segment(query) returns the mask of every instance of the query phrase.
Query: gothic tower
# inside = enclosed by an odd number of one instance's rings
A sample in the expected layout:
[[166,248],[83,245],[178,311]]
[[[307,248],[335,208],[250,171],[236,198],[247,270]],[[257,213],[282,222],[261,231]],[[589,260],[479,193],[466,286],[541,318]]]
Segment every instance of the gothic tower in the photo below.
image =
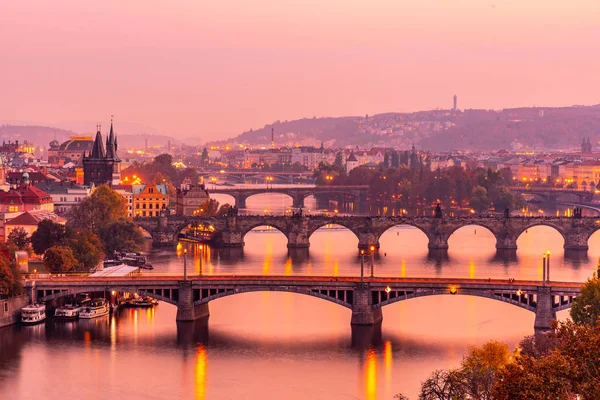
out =
[[99,125],[97,131],[91,154],[86,156],[84,152],[83,159],[84,181],[85,186],[93,184],[97,186],[104,184],[111,186],[119,184],[120,178],[120,159],[117,154],[117,141],[113,129],[113,124],[111,119],[111,124],[109,136],[106,141],[106,150],[105,150]]

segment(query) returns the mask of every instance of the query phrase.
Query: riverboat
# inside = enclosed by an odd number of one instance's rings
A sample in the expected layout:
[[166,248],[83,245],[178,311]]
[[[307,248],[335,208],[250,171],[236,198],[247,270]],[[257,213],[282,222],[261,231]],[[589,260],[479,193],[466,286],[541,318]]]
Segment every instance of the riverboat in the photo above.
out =
[[46,319],[46,308],[45,304],[32,304],[25,307],[21,309],[21,322],[25,324],[36,324],[41,322]]
[[82,305],[72,304],[67,304],[58,307],[55,311],[54,316],[56,319],[73,320],[79,318],[79,314],[82,308]]
[[108,259],[103,262],[104,267],[108,267],[120,265],[125,264],[129,266],[134,266],[143,269],[151,270],[154,269],[151,263],[149,263],[147,259],[144,255],[140,253],[120,252],[115,251],[113,259]]
[[94,299],[88,302],[79,313],[79,319],[90,319],[100,317],[109,314],[110,308],[108,304],[105,299],[101,298],[98,299]]
[[128,305],[132,307],[147,308],[153,307],[154,306],[158,304],[158,301],[148,296],[143,296],[145,297],[140,296],[129,300],[127,304]]

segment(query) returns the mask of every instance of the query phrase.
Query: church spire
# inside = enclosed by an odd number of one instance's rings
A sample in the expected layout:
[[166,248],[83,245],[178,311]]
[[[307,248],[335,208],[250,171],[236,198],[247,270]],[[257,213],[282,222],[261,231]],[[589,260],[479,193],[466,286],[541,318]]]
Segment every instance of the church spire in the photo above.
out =
[[98,159],[107,157],[106,156],[106,155],[102,141],[102,137],[99,126],[98,128],[95,139],[90,157]]
[[117,149],[117,143],[113,128],[113,120],[111,115],[111,124],[110,128],[109,137],[107,138],[106,157],[108,159],[114,160],[116,161],[120,160],[117,155],[116,153]]

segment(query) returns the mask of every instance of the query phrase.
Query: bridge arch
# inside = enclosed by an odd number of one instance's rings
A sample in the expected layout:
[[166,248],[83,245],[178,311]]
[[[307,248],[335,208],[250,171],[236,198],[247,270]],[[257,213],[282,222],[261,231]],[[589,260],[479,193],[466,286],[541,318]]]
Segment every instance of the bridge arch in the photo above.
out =
[[378,239],[393,228],[405,226],[416,228],[425,235],[425,237],[429,238],[429,235],[426,229],[422,226],[416,223],[412,223],[408,221],[402,221],[400,222],[394,223],[387,226],[378,232]]
[[252,193],[245,196],[246,200],[246,201],[251,198],[259,196],[270,195],[279,195],[290,199],[293,201],[295,196],[291,194],[284,191],[271,191],[268,189],[266,189],[262,192],[256,193]]
[[[146,296],[149,296],[157,300],[172,304],[176,306],[178,303],[176,298],[170,298],[155,292],[143,289],[138,289],[134,290],[130,287],[113,286],[107,285],[103,290],[109,292],[113,291],[122,292],[135,293]],[[58,292],[39,297],[35,297],[37,301],[45,302],[69,296],[75,296],[78,294],[85,293],[100,292],[99,288],[95,287],[92,288],[88,287],[78,288],[58,291]],[[179,289],[171,289],[171,292]]]
[[535,302],[530,302],[526,292],[521,296],[517,296],[514,292],[510,293],[505,291],[497,291],[499,292],[468,289],[458,288],[457,289],[456,293],[452,294],[446,289],[440,289],[418,290],[404,296],[398,296],[375,304],[374,307],[379,308],[398,302],[412,299],[422,297],[441,295],[462,295],[486,298],[489,299],[504,302],[514,306],[522,308],[535,313],[536,311],[536,306]]
[[347,308],[352,309],[353,295],[353,289],[338,289],[334,290],[328,289],[305,289],[288,286],[276,286],[272,287],[266,286],[264,287],[241,287],[231,288],[205,296],[201,296],[201,299],[194,302],[195,305],[205,304],[213,300],[238,294],[257,292],[282,292],[293,293],[311,296],[325,300]]
[[264,226],[273,228],[284,235],[288,240],[289,238],[289,232],[288,232],[286,227],[284,226],[278,226],[278,224],[267,222],[259,222],[244,226],[241,232],[242,234],[242,239],[249,233],[256,228]]
[[559,233],[562,237],[565,243],[567,242],[567,235],[563,228],[560,226],[545,220],[541,218],[539,219],[535,218],[535,220],[527,224],[517,231],[514,236],[515,242],[520,238],[522,234],[528,231],[529,229],[541,226],[544,227],[548,227],[552,228]]
[[336,225],[341,226],[352,232],[360,242],[361,234],[359,230],[349,222],[344,220],[343,218],[338,219],[333,217],[332,219],[317,221],[309,226],[307,236],[310,240],[310,238],[316,231],[329,225]]

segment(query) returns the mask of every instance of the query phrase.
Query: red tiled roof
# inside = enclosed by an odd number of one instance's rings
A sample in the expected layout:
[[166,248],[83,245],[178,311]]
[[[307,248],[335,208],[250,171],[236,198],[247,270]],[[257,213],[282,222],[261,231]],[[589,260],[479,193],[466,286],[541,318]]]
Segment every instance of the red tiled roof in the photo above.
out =
[[52,203],[52,199],[49,194],[29,184],[24,184],[15,189],[12,189],[7,192],[0,192],[0,204],[43,204]]

